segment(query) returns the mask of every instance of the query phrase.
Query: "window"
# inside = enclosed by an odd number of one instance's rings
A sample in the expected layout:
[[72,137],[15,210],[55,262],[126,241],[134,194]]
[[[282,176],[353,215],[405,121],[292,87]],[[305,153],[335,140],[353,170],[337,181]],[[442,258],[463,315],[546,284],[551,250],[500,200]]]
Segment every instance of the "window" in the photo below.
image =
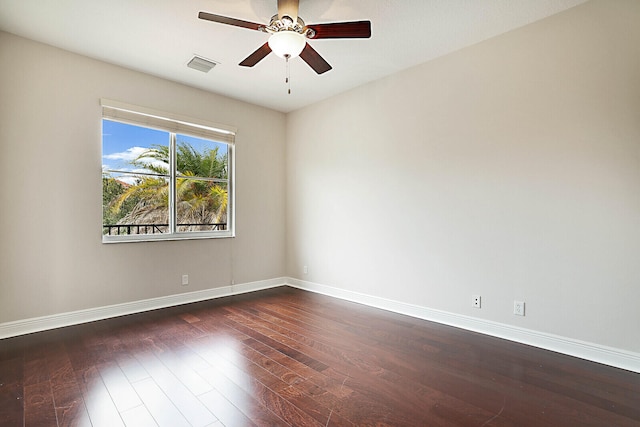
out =
[[103,242],[111,242],[233,237],[234,229],[233,155],[235,130],[222,126],[123,104],[115,101],[102,100],[102,182],[103,204],[102,235]]

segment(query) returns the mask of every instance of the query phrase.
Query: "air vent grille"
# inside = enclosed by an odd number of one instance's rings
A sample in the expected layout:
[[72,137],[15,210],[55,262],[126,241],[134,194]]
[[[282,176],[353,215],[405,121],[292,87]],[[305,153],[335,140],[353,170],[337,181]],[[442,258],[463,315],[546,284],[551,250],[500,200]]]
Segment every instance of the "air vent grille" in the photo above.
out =
[[196,55],[191,59],[187,65],[189,67],[196,70],[207,73],[218,64],[213,61],[206,59]]

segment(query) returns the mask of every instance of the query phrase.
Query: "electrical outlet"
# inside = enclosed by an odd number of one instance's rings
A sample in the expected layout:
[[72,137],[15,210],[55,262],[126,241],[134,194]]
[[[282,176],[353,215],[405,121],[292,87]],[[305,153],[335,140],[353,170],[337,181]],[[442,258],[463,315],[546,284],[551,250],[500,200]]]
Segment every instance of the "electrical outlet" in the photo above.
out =
[[308,274],[308,267],[305,265],[303,268],[303,272],[304,274]]
[[189,283],[189,276],[187,274],[183,274],[185,275],[182,275],[182,286],[187,286]]
[[521,301],[514,301],[514,315],[525,316],[525,302]]
[[474,295],[472,299],[472,306],[475,308],[481,308],[481,296],[479,295]]

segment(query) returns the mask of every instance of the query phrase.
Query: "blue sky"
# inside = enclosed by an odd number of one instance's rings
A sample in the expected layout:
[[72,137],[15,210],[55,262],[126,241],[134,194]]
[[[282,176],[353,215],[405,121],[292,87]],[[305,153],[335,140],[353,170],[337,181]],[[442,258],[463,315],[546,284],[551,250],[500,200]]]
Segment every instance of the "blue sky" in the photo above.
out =
[[102,140],[103,146],[102,150],[103,158],[103,169],[112,169],[134,171],[134,167],[129,162],[135,159],[143,152],[154,144],[161,145],[169,145],[170,136],[169,132],[136,126],[108,120],[103,120],[103,136]]
[[[145,170],[137,169],[129,162],[135,159],[142,153],[153,145],[169,145],[170,137],[169,132],[122,123],[104,119],[102,130],[103,134],[102,141],[102,170],[108,169],[135,172],[141,172]],[[227,145],[185,135],[177,135],[178,142],[187,142],[195,149],[200,152],[218,145],[220,154],[226,153]],[[119,176],[120,180],[135,182],[134,176],[130,178]]]

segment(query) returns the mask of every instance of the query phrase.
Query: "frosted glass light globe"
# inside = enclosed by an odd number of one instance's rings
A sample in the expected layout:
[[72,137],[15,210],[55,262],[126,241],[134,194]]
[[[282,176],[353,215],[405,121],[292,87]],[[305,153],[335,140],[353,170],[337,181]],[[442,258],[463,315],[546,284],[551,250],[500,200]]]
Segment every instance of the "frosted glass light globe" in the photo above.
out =
[[302,51],[306,44],[306,40],[303,35],[293,31],[285,30],[272,34],[268,40],[268,44],[272,51],[280,58],[287,58],[285,57],[293,58],[297,57]]

